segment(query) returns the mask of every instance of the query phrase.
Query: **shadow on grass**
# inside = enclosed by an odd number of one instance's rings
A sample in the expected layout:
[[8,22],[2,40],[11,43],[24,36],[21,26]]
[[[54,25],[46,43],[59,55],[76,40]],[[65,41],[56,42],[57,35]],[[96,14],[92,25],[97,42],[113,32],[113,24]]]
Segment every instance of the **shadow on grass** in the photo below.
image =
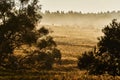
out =
[[78,70],[77,63],[77,61],[76,60],[68,59],[62,59],[61,61],[61,65],[55,64],[57,65],[53,66],[53,70],[56,71],[66,71],[64,72],[77,71]]
[[65,59],[61,61],[61,65],[65,65],[74,64],[78,63],[74,60],[71,60]]

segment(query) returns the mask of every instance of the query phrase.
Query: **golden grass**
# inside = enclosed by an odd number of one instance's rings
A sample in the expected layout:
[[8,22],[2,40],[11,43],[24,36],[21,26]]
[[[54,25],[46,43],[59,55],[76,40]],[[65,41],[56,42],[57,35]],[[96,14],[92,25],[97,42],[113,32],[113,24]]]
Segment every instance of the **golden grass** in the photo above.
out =
[[[77,64],[77,60],[78,56],[80,56],[83,52],[88,51],[92,49],[93,49],[94,45],[95,47],[97,42],[98,42],[97,38],[103,35],[100,29],[92,28],[86,28],[71,26],[49,26],[47,25],[46,27],[54,31],[50,34],[54,39],[57,43],[58,47],[61,51],[62,55],[62,64],[60,65],[54,65],[53,67],[53,71],[56,71],[56,74],[58,73],[57,72],[62,71],[60,72],[65,72],[64,76],[67,76],[64,78],[68,78],[64,80],[111,80],[114,78],[109,75],[106,75],[108,76],[104,75],[97,75],[99,76],[89,75],[85,72],[87,71],[82,71],[78,69]],[[61,77],[61,80],[63,75],[56,75],[60,77]],[[120,77],[118,78],[115,79],[118,80],[120,79]]]
[[60,50],[62,54],[62,60],[61,65],[55,64],[53,65],[53,69],[49,71],[45,71],[35,72],[35,74],[33,70],[33,72],[24,72],[24,74],[12,76],[5,76],[7,77],[0,76],[0,80],[120,80],[120,77],[118,76],[114,77],[109,75],[90,75],[85,71],[79,70],[77,66],[77,60],[78,56],[80,56],[84,51],[88,51],[90,50],[96,45],[97,41],[97,37],[103,35],[100,31],[100,29],[96,29],[94,28],[90,29],[80,27],[68,26],[54,26],[44,25],[48,28],[54,32],[50,33],[50,35],[53,36],[53,37],[56,42],[58,46],[57,46]]

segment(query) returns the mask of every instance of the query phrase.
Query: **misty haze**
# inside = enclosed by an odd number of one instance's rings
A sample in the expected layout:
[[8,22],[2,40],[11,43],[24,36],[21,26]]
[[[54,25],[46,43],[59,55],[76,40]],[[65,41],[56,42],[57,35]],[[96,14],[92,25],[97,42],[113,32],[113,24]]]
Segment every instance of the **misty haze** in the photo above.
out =
[[59,0],[2,0],[0,2],[0,80],[120,80],[120,9],[119,0]]

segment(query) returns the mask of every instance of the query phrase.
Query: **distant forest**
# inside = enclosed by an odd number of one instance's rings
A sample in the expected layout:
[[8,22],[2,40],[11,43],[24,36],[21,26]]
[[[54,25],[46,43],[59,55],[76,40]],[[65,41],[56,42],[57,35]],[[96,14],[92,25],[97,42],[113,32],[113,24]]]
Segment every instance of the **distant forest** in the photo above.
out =
[[43,13],[48,14],[80,14],[78,15],[83,14],[83,15],[88,14],[107,14],[120,13],[120,11],[111,11],[103,12],[91,13],[87,12],[89,13],[83,13],[80,11],[78,12],[74,11],[70,11],[66,12],[62,11],[51,12],[48,10],[47,10]]
[[85,26],[95,26],[97,27],[105,25],[111,22],[112,19],[117,19],[119,22],[120,18],[120,11],[114,11],[110,12],[110,11],[105,12],[91,13],[84,13],[80,12],[68,11],[69,12],[60,11],[52,12],[48,11],[43,12],[45,13],[41,13],[43,17],[42,22],[44,24],[50,24],[54,25],[52,24],[61,25],[70,25]]

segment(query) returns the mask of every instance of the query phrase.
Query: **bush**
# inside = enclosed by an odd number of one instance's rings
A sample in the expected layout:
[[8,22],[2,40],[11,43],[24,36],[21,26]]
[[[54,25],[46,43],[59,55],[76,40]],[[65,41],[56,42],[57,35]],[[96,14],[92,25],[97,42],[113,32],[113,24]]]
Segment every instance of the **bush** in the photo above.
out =
[[95,56],[91,56],[91,55],[92,54],[88,52],[89,55],[85,55],[88,53],[83,54],[83,55],[80,59],[79,57],[78,65],[81,70],[81,66],[86,69],[87,68],[90,74],[103,74],[107,73],[115,76],[116,75],[120,75],[120,35],[119,37],[120,31],[120,23],[117,22],[115,18],[110,25],[107,25],[102,31],[104,34],[105,35],[101,37],[100,36],[99,41],[97,46],[98,48],[97,52],[96,50],[94,54],[93,52],[92,55],[95,54],[96,54]]
[[79,57],[78,60],[78,65],[79,69],[83,69],[83,70],[87,69],[88,70],[92,68],[93,66],[94,64],[95,66],[95,61],[97,61],[97,57],[96,59],[94,51],[88,51],[90,52],[85,52],[82,54],[83,55]]

